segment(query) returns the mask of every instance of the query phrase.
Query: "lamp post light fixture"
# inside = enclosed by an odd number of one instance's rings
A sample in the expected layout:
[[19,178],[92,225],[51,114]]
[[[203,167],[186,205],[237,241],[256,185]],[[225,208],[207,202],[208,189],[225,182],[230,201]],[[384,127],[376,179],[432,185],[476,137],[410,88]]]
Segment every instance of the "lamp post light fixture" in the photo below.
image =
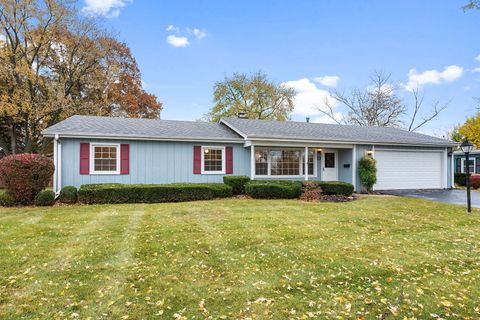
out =
[[466,178],[467,198],[467,212],[471,213],[471,201],[470,174],[469,155],[471,151],[472,151],[474,146],[473,145],[468,139],[465,139],[460,146],[460,147],[462,151],[465,155],[466,157],[465,161],[466,165]]

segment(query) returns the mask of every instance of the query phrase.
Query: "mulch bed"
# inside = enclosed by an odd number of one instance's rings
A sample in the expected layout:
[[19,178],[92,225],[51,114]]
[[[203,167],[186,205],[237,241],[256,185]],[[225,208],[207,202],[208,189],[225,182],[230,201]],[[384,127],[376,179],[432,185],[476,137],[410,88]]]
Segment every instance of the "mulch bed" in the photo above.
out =
[[353,201],[359,198],[355,195],[350,196],[338,195],[321,195],[319,202],[346,202]]

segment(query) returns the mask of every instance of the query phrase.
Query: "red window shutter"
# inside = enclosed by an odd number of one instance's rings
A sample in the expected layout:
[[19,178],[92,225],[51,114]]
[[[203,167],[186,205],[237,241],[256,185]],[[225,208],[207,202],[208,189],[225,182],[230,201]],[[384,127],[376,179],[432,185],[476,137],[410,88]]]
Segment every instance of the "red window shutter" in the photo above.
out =
[[193,174],[201,174],[201,146],[194,146],[193,158]]
[[129,174],[129,146],[131,145],[127,144],[121,144],[120,147],[120,174]]
[[226,147],[226,174],[233,174],[233,148],[231,147]]
[[89,170],[90,164],[89,165],[90,155],[90,144],[88,143],[80,143],[80,174],[89,174]]

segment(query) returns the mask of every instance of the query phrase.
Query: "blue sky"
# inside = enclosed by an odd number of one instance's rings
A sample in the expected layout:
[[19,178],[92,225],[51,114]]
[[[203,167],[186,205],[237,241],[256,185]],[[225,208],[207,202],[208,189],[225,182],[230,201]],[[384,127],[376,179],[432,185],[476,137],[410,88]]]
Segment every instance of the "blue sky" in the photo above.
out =
[[[163,119],[199,119],[212,107],[213,83],[235,72],[252,73],[262,69],[274,81],[295,87],[299,93],[292,119],[303,121],[307,115],[317,122],[326,120],[311,108],[313,104],[320,104],[329,89],[348,90],[354,87],[365,87],[374,69],[392,73],[392,77],[402,88],[399,92],[408,102],[411,94],[407,89],[419,87],[425,92],[425,107],[434,101],[451,102],[447,110],[422,131],[438,134],[464,121],[466,117],[474,114],[476,105],[472,97],[480,95],[480,45],[478,33],[480,25],[480,11],[463,12],[460,8],[468,0],[394,1],[337,1],[333,0],[289,1],[260,0],[199,1],[92,0],[85,0],[83,10],[87,14],[99,16],[107,28],[113,31],[130,46],[138,62],[147,91],[155,93],[164,104]],[[336,112],[345,111],[338,105]]]

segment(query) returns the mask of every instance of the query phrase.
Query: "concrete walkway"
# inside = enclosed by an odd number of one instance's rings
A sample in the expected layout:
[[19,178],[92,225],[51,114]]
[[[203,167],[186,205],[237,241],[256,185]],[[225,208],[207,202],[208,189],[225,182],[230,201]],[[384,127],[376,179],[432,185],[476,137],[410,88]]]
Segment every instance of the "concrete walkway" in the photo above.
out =
[[[403,196],[420,198],[435,201],[448,203],[453,204],[466,206],[466,201],[467,196],[466,194],[466,190],[449,189],[451,190],[396,190],[382,191],[382,193],[399,196]],[[480,208],[480,192],[474,191],[472,189],[471,195],[472,203],[472,207]]]

